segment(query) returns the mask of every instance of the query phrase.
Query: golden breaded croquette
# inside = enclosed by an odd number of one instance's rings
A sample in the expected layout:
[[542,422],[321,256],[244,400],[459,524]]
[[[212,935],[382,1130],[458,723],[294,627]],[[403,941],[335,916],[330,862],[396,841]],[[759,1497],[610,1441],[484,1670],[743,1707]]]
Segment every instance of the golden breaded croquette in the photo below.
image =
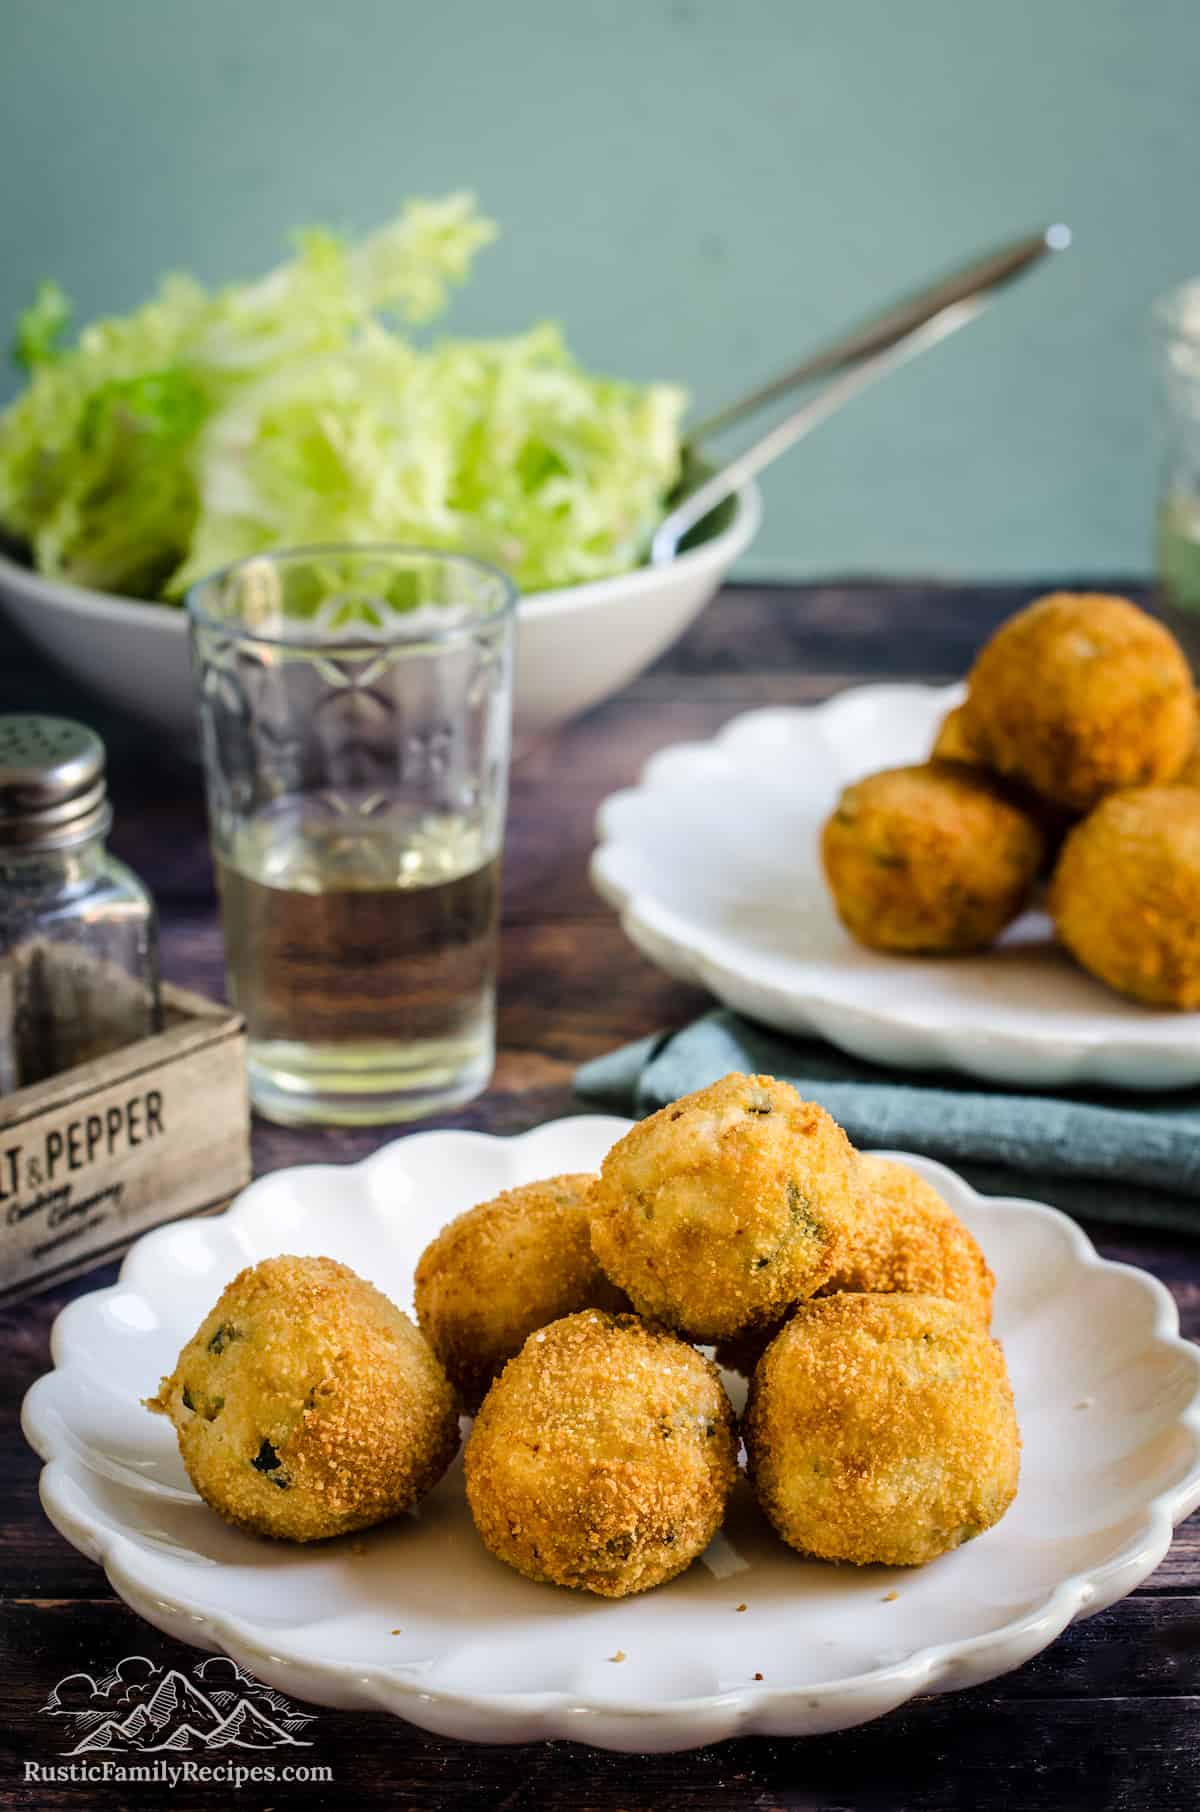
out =
[[171,1418],[189,1477],[203,1500],[227,1521],[261,1534],[299,1542],[320,1539],[367,1527],[406,1510],[441,1478],[459,1445],[455,1396],[430,1348],[411,1320],[351,1269],[328,1258],[282,1256],[245,1268],[226,1288],[146,1407]]
[[873,949],[916,954],[967,953],[988,946],[1028,903],[1043,857],[1046,842],[1036,820],[978,768],[940,761],[878,772],[846,788],[822,833],[821,853],[827,880],[840,921],[857,940]]
[[859,1158],[863,1185],[862,1213],[858,1230],[847,1257],[817,1294],[825,1297],[842,1292],[871,1293],[903,1293],[939,1296],[955,1302],[985,1331],[990,1327],[995,1279],[976,1240],[938,1192],[913,1169],[895,1160],[865,1154]]
[[[1029,815],[1043,834],[1044,848],[1039,875],[1048,875],[1066,832],[1079,816],[1050,803],[1020,783],[1009,780],[1004,785],[1005,796]],[[986,771],[986,765],[971,737],[967,705],[965,701],[949,711],[939,725],[930,754],[930,761],[949,761]]]
[[1004,623],[983,647],[968,677],[966,732],[985,765],[1071,812],[1087,813],[1108,791],[1173,780],[1181,769],[1197,736],[1197,709],[1190,667],[1180,645],[1162,624],[1124,598],[1095,594],[1054,593],[1039,599]]
[[842,1293],[800,1306],[768,1349],[753,1376],[743,1428],[751,1478],[763,1510],[784,1540],[804,1554],[857,1564],[920,1565],[957,1546],[998,1522],[1016,1495],[1021,1443],[1002,1349],[959,1305],[928,1295]]
[[1118,991],[1153,1006],[1200,1009],[1200,792],[1191,786],[1132,789],[1106,798],[1068,837],[1051,880],[1048,902],[1058,938],[1086,970]]
[[480,1537],[490,1553],[528,1577],[615,1598],[646,1590],[681,1573],[717,1533],[736,1474],[737,1439],[732,1409],[712,1363],[678,1338],[631,1315],[614,1317],[592,1309],[563,1319],[532,1334],[489,1391],[466,1444],[465,1469],[468,1502]]
[[803,1101],[792,1087],[772,1078],[733,1074],[668,1106],[633,1127],[607,1154],[591,1199],[591,1237],[594,1251],[605,1271],[640,1311],[696,1341],[714,1340],[775,1319],[789,1304],[816,1291],[842,1259],[858,1213],[858,1159],[844,1133],[820,1106]]
[[629,1306],[622,1293],[606,1278],[591,1250],[587,1199],[595,1177],[578,1173],[523,1185],[466,1211],[444,1227],[422,1254],[414,1277],[417,1320],[469,1412],[473,1413],[508,1359],[518,1353],[530,1332],[589,1306],[618,1311]]
[[1172,784],[1200,787],[1200,729],[1179,773],[1175,778]]
[[967,765],[978,765],[978,756],[970,736],[965,702],[951,708],[942,719],[938,727],[930,754],[930,760],[952,761]]
[[[990,1326],[995,1279],[976,1240],[936,1190],[915,1171],[898,1161],[861,1153],[862,1196],[858,1228],[845,1259],[816,1294],[817,1299],[841,1293],[902,1293],[940,1296],[957,1303],[985,1332]],[[773,1327],[721,1342],[716,1350],[717,1363],[748,1377],[783,1324],[782,1320]]]

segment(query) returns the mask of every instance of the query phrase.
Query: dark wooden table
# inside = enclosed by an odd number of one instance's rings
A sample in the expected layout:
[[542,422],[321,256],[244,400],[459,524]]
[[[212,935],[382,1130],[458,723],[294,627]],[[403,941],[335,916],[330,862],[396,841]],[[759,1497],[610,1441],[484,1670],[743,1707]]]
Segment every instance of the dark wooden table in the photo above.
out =
[[[1182,1529],[1160,1570],[1130,1598],[1072,1630],[1021,1671],[974,1691],[922,1700],[870,1726],[811,1741],[743,1739],[689,1755],[632,1757],[594,1753],[566,1744],[482,1748],[440,1739],[384,1716],[320,1710],[312,1756],[333,1769],[332,1785],[243,1790],[232,1801],[248,1806],[554,1809],[875,1808],[882,1812],[969,1807],[1193,1812],[1200,1803],[1200,1516]],[[736,712],[765,703],[810,701],[865,678],[955,678],[988,630],[1035,588],[862,584],[784,588],[731,588],[662,662],[622,695],[521,757],[514,775],[505,890],[499,1065],[489,1094],[444,1122],[507,1133],[573,1110],[570,1079],[577,1064],[629,1038],[688,1019],[706,997],[661,975],[636,954],[586,880],[596,802],[635,777],[652,750],[687,737],[707,737]],[[24,1761],[51,1761],[57,1744],[38,1708],[59,1677],[78,1668],[98,1674],[130,1652],[184,1667],[194,1656],[137,1620],[113,1595],[103,1575],[56,1534],[37,1506],[37,1465],[18,1432],[21,1395],[49,1362],[48,1329],[65,1300],[114,1276],[111,1266],[0,1316],[0,1487],[5,1535],[0,1583],[0,1807],[186,1808],[230,1802],[230,1789],[22,1785]],[[221,993],[221,951],[196,770],[85,700],[0,629],[0,709],[54,708],[85,717],[108,737],[119,828],[113,843],[151,883],[162,909],[165,974],[174,981]],[[1200,1246],[1094,1227],[1102,1252],[1147,1267],[1174,1292],[1188,1333],[1200,1335]],[[253,1149],[258,1172],[310,1159],[352,1159],[374,1148],[385,1133],[302,1133],[258,1125]]]

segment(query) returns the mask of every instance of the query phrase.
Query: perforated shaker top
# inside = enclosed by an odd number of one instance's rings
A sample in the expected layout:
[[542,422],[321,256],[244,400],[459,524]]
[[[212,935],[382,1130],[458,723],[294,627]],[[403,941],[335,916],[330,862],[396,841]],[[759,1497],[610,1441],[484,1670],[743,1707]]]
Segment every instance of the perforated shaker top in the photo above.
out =
[[70,720],[39,714],[0,715],[0,846],[33,849],[61,848],[82,841],[108,826],[105,778],[105,752],[102,742],[91,730]]

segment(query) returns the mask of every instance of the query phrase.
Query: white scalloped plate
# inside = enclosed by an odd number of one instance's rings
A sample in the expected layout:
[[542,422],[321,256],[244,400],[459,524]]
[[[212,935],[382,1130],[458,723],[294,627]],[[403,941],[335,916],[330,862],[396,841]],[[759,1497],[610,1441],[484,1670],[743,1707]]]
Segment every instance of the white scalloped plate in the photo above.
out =
[[628,1751],[683,1749],[742,1733],[805,1735],[849,1726],[883,1714],[918,1693],[973,1685],[1022,1664],[1076,1618],[1103,1608],[1144,1580],[1167,1552],[1172,1526],[1200,1502],[1200,1353],[1181,1339],[1170,1295],[1147,1274],[1100,1259],[1083,1233],[1056,1210],[1024,1201],[980,1197],[944,1166],[912,1157],[978,1236],[997,1274],[996,1331],[1006,1346],[1025,1443],[1020,1493],[1005,1520],[976,1541],[919,1571],[840,1568],[802,1560],[774,1537],[741,1480],[724,1531],[684,1576],[647,1595],[613,1603],[529,1582],[487,1556],[473,1533],[458,1463],[416,1513],[351,1540],[297,1548],[258,1540],[223,1525],[191,1492],[168,1423],[140,1408],[228,1279],[245,1263],[286,1250],[342,1258],[409,1308],[415,1259],[436,1230],[466,1205],[536,1176],[594,1168],[628,1121],[590,1116],[561,1120],[509,1140],[456,1131],[410,1135],[355,1167],[313,1166],[278,1172],[254,1182],[225,1215],[155,1230],[132,1248],[117,1283],[68,1305],[53,1328],[54,1369],[32,1387],[23,1406],[26,1437],[45,1460],[41,1501],[60,1532],[105,1568],[116,1591],[147,1620],[188,1643],[224,1649],[265,1682],[315,1703],[388,1710],[436,1733],[489,1742],[560,1737]]
[[757,710],[734,718],[712,741],[667,747],[649,760],[639,785],[611,796],[600,808],[591,877],[637,947],[668,972],[706,987],[727,1005],[782,1031],[819,1034],[846,1051],[879,1063],[909,1068],[946,1067],[1008,1084],[1054,1087],[1081,1084],[1147,1090],[1200,1083],[1200,1014],[1162,1012],[1123,999],[1082,972],[1053,942],[1049,920],[1038,910],[1025,914],[989,953],[951,959],[905,958],[869,951],[856,944],[838,923],[823,880],[817,848],[820,827],[844,784],[877,769],[925,759],[942,714],[962,697],[962,688],[903,684],[853,687],[819,706]]

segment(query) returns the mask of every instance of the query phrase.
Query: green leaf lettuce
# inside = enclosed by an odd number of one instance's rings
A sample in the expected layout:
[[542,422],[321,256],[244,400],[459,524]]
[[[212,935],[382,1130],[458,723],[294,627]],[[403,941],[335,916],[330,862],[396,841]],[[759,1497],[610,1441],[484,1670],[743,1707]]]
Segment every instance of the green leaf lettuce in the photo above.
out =
[[0,526],[28,546],[38,570],[83,585],[139,597],[177,597],[190,581],[236,557],[274,547],[346,540],[389,540],[465,549],[503,565],[527,591],[603,577],[635,565],[679,469],[683,392],[668,385],[641,386],[586,374],[549,323],[510,338],[415,344],[402,326],[434,319],[496,231],[466,194],[409,202],[396,221],[354,244],[315,228],[298,236],[296,257],[254,283],[209,292],[188,277],[168,277],[154,299],[128,316],[94,322],[67,349],[59,347],[70,309],[57,285],[45,284],[18,327],[16,350],[30,382],[0,418]]

